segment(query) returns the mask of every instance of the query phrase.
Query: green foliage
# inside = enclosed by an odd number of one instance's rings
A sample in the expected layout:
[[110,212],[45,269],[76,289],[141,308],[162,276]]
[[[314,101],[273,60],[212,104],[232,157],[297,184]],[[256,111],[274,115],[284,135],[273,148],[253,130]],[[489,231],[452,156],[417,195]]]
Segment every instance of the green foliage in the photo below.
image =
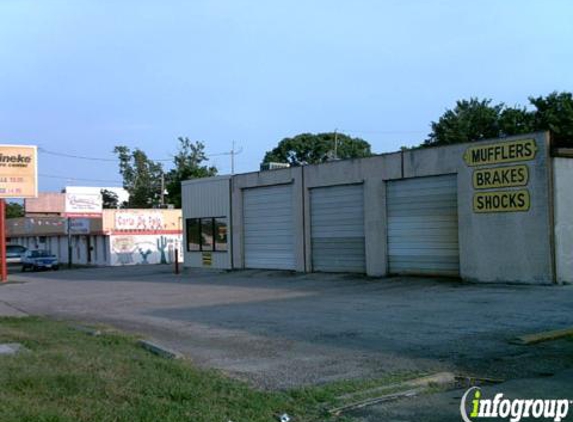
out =
[[500,134],[500,128],[499,124],[500,116],[504,108],[503,104],[492,105],[492,100],[488,99],[482,100],[475,98],[468,100],[461,100],[456,102],[456,106],[451,110],[447,110],[440,118],[437,122],[431,122],[432,132],[429,138],[424,143],[428,145],[448,145],[457,143],[496,137]]
[[185,180],[213,176],[217,174],[217,169],[213,166],[208,166],[203,164],[208,159],[205,153],[205,145],[201,142],[192,142],[186,137],[178,137],[179,148],[177,153],[174,157],[174,168],[165,174],[161,164],[149,159],[143,151],[137,148],[132,151],[127,146],[116,146],[114,150],[119,160],[119,170],[123,178],[123,185],[130,195],[128,206],[134,208],[143,208],[156,207],[160,205],[161,191],[161,176],[165,177],[166,198],[168,203],[173,205],[177,208],[181,208],[181,182]]
[[25,211],[23,205],[20,204],[15,202],[7,202],[5,208],[5,217],[8,218],[15,218],[22,217],[25,215]]
[[[358,138],[353,138],[345,134],[332,132],[315,134],[307,133],[300,134],[292,138],[285,138],[272,150],[266,153],[263,160],[264,163],[272,162],[289,163],[294,166],[322,163],[336,158],[340,159],[357,158],[372,156],[370,144],[365,140]],[[337,146],[336,157],[334,157],[335,136],[337,141]]]
[[534,115],[525,108],[515,107],[504,107],[499,116],[499,120],[498,122],[500,134],[508,136],[537,131],[534,121]]
[[5,356],[0,359],[0,421],[5,422],[40,421],[67,422],[97,422],[104,421],[127,422],[175,422],[186,421],[203,422],[240,421],[263,422],[277,420],[277,415],[286,412],[296,421],[307,422],[342,420],[325,414],[323,407],[337,393],[346,391],[342,384],[331,390],[305,388],[302,392],[292,391],[265,392],[253,389],[244,383],[228,378],[218,371],[198,369],[188,360],[171,360],[158,357],[137,346],[135,338],[104,330],[104,335],[94,337],[70,328],[66,324],[33,317],[21,318],[0,318],[0,343],[20,342],[30,351],[11,356]]
[[438,121],[431,123],[432,131],[423,146],[446,145],[521,134],[537,131],[551,130],[555,145],[573,147],[573,95],[567,92],[560,93],[554,92],[545,97],[529,98],[530,105],[536,109],[530,110],[519,106],[509,107],[502,103],[493,104],[491,99],[480,100],[476,98],[457,101],[454,108],[445,112]]
[[532,105],[536,107],[536,111],[533,113],[534,123],[537,130],[550,130],[553,135],[553,140],[556,146],[567,147],[573,147],[573,94],[569,92],[554,92],[545,97],[530,97],[529,100]]
[[200,141],[192,142],[186,137],[178,137],[179,149],[174,158],[174,168],[167,173],[167,193],[168,202],[177,208],[181,208],[181,182],[186,180],[214,176],[217,174],[217,169],[213,166],[208,166],[204,164],[208,159],[205,153],[205,145]]
[[104,209],[115,209],[119,208],[119,202],[118,195],[114,192],[109,190],[103,189],[101,191],[103,206]]
[[119,163],[119,171],[123,178],[123,185],[130,195],[128,206],[132,208],[147,208],[159,205],[161,185],[161,177],[163,173],[162,165],[149,159],[143,151],[137,148],[132,151],[127,146],[116,146],[113,151],[118,155]]

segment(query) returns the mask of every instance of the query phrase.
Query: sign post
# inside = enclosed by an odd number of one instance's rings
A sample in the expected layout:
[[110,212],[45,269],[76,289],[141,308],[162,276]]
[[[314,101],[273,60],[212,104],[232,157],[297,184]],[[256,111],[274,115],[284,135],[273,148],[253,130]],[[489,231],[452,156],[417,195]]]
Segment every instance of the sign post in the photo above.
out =
[[5,211],[6,207],[5,198],[33,198],[37,197],[37,146],[15,145],[0,145],[0,262],[0,282],[7,282],[6,241],[6,230]]
[[179,274],[179,261],[178,257],[179,253],[178,248],[175,248],[174,251],[175,256],[174,256],[175,274]]
[[0,215],[1,213],[0,222],[0,258],[1,262],[0,269],[0,277],[2,282],[7,282],[7,273],[6,250],[6,231],[5,212],[6,204],[4,199],[0,199]]
[[68,268],[71,269],[73,264],[72,259],[73,261],[72,254],[72,228],[71,230],[72,219],[71,217],[67,217],[67,234],[68,254]]

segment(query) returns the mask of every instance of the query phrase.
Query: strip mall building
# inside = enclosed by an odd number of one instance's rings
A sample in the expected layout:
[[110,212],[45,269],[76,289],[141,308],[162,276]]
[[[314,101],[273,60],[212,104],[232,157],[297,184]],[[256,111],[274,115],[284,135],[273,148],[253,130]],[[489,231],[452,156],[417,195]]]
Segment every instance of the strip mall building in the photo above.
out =
[[[181,210],[159,209],[101,209],[101,205],[93,194],[83,194],[41,193],[37,199],[25,200],[26,217],[7,219],[8,241],[12,244],[19,244],[31,249],[47,249],[57,256],[62,264],[67,264],[71,256],[72,264],[87,265],[114,266],[148,264],[164,264],[173,263],[176,250],[179,254],[179,260],[182,261],[182,233]],[[70,201],[75,209],[70,212]],[[68,236],[68,223],[71,228]]]
[[548,133],[535,133],[530,135],[447,146],[409,150],[366,158],[189,181],[183,183],[183,217],[185,221],[185,266],[192,267],[278,269],[305,272],[350,272],[378,276],[406,274],[428,276],[451,276],[478,282],[508,282],[538,284],[573,283],[573,160],[570,151],[552,149]]

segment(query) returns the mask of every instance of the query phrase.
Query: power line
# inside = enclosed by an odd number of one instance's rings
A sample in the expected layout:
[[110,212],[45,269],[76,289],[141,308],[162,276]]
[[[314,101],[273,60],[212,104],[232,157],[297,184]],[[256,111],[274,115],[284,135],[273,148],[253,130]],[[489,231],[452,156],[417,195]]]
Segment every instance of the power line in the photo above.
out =
[[83,181],[95,182],[102,183],[109,183],[122,184],[122,182],[117,180],[116,180],[94,179],[73,177],[57,175],[44,174],[40,173],[38,176],[46,178],[58,179],[62,180]]
[[[109,158],[89,156],[72,154],[48,150],[42,147],[38,147],[38,151],[44,154],[61,157],[75,159],[92,161],[107,162],[112,162],[117,163],[119,159],[115,158]],[[206,154],[205,157],[213,157],[231,155],[233,152],[221,152],[223,153]],[[150,159],[151,161],[160,162],[173,162],[173,156],[172,158],[168,158]]]
[[[53,151],[47,150],[43,147],[38,148],[39,152],[50,155],[68,158],[95,161],[112,162],[117,163],[119,159],[115,158],[91,157],[87,156],[71,154]],[[151,161],[161,161],[165,162],[174,160],[171,158],[169,159],[155,159]]]

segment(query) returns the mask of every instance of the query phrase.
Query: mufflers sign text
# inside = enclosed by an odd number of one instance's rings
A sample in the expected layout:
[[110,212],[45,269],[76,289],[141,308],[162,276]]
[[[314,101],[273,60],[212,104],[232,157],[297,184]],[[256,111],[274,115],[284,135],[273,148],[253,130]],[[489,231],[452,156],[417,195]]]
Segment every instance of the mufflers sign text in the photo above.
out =
[[465,162],[470,166],[476,166],[492,164],[498,164],[523,161],[528,161],[534,159],[537,151],[536,141],[533,139],[520,140],[480,146],[473,146],[467,149],[464,155]]
[[[473,188],[477,190],[473,197],[473,210],[477,213],[511,212],[528,211],[531,205],[530,191],[523,188],[529,184],[530,176],[530,170],[528,165],[524,164],[509,166],[499,166],[474,169],[472,177]],[[465,152],[463,158],[467,165],[472,167],[528,161],[535,159],[537,152],[537,145],[535,139],[523,139],[492,144],[471,146]],[[503,188],[513,188],[522,187],[522,189],[493,190]]]

